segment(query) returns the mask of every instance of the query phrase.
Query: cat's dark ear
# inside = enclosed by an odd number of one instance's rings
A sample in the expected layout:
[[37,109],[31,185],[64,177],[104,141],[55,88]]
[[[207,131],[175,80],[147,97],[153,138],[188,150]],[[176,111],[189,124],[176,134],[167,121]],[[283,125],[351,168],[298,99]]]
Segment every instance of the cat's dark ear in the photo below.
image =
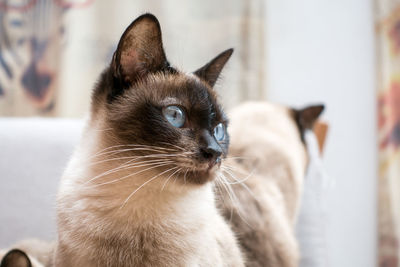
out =
[[31,261],[30,260],[26,253],[21,250],[17,249],[12,249],[4,256],[0,264],[0,267],[32,267]]
[[304,130],[308,129],[312,129],[314,125],[314,124],[323,111],[324,109],[324,105],[320,104],[321,105],[313,105],[300,109],[292,109],[294,114],[295,119],[298,126],[303,137]]
[[163,47],[160,24],[155,16],[151,14],[144,14],[139,17],[129,25],[123,34],[120,40],[116,51],[114,54],[111,66],[115,77],[121,80],[124,85],[129,85],[135,82],[147,74],[156,72],[166,67],[168,64]]
[[205,81],[212,87],[214,86],[224,66],[231,56],[233,52],[232,48],[221,53],[209,62],[204,66],[194,72],[194,74]]

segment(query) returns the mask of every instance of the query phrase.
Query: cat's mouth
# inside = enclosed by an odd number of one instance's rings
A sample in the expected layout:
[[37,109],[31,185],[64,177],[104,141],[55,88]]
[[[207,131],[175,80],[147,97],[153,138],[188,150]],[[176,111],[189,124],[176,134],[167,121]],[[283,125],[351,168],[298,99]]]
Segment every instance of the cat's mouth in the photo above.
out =
[[198,184],[203,184],[214,179],[215,175],[215,173],[219,168],[221,164],[221,160],[217,160],[201,164],[196,164],[195,166],[191,166],[180,172],[182,178],[185,183],[188,182]]

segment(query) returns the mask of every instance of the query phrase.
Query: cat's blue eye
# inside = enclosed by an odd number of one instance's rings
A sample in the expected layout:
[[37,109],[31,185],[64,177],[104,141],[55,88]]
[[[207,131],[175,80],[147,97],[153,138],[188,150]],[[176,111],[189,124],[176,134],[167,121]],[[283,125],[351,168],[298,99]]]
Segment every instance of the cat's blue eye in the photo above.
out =
[[167,121],[173,126],[179,128],[183,127],[185,123],[186,118],[185,113],[183,109],[177,106],[171,106],[168,106],[163,109],[163,114]]
[[225,134],[226,130],[225,129],[225,125],[221,123],[219,123],[214,129],[214,136],[217,141],[221,141],[225,139]]

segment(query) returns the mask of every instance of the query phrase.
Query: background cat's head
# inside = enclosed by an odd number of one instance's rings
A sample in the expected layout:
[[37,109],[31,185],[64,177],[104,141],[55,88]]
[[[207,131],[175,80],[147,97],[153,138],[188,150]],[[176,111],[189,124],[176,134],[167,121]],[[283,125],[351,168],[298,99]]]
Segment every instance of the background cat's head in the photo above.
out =
[[304,176],[308,162],[308,158],[305,147],[304,136],[305,131],[313,128],[314,124],[324,109],[323,105],[314,105],[308,106],[302,109],[295,109],[284,106],[266,102],[249,102],[238,106],[230,112],[231,124],[230,122],[231,148],[231,156],[236,156],[247,159],[242,162],[248,165],[248,169],[258,169],[263,173],[270,171],[274,168],[279,169],[281,165],[280,172],[290,172],[290,175]]
[[121,38],[110,65],[103,73],[93,93],[92,100],[92,124],[96,123],[106,130],[102,134],[103,142],[108,146],[126,146],[126,154],[144,156],[152,160],[159,160],[164,159],[168,164],[160,168],[175,166],[178,173],[185,173],[185,179],[197,183],[203,183],[211,178],[210,173],[226,154],[228,149],[229,137],[226,131],[227,119],[218,102],[213,88],[223,67],[230,57],[234,50],[230,49],[220,54],[204,66],[191,74],[184,73],[171,66],[167,60],[163,47],[159,22],[152,14],[144,14],[138,18],[126,29]]

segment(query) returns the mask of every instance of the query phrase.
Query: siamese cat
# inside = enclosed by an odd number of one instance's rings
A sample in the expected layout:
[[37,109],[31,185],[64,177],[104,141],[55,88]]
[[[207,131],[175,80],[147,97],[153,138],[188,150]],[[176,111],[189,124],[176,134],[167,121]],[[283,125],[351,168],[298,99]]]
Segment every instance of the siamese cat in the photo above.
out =
[[86,266],[244,266],[244,262],[234,234],[217,209],[212,182],[228,149],[227,119],[218,101],[213,87],[222,69],[232,53],[232,49],[227,50],[193,73],[187,74],[171,66],[167,60],[163,47],[159,22],[152,14],[144,14],[135,20],[123,33],[110,65],[102,74],[93,92],[90,116],[81,141],[72,158],[62,178],[57,201],[58,237],[54,264],[58,267]]
[[[299,253],[294,230],[304,178],[308,161],[304,140],[304,131],[311,129],[315,121],[323,110],[323,105],[310,106],[300,110],[292,109],[284,106],[263,102],[250,102],[238,106],[230,112],[230,125],[229,132],[231,145],[228,159],[223,162],[221,167],[224,172],[220,174],[226,183],[217,183],[216,191],[219,197],[219,205],[226,219],[231,225],[237,235],[243,252],[246,258],[246,266],[257,267],[295,267],[299,265]],[[226,190],[227,180],[231,190]]]

